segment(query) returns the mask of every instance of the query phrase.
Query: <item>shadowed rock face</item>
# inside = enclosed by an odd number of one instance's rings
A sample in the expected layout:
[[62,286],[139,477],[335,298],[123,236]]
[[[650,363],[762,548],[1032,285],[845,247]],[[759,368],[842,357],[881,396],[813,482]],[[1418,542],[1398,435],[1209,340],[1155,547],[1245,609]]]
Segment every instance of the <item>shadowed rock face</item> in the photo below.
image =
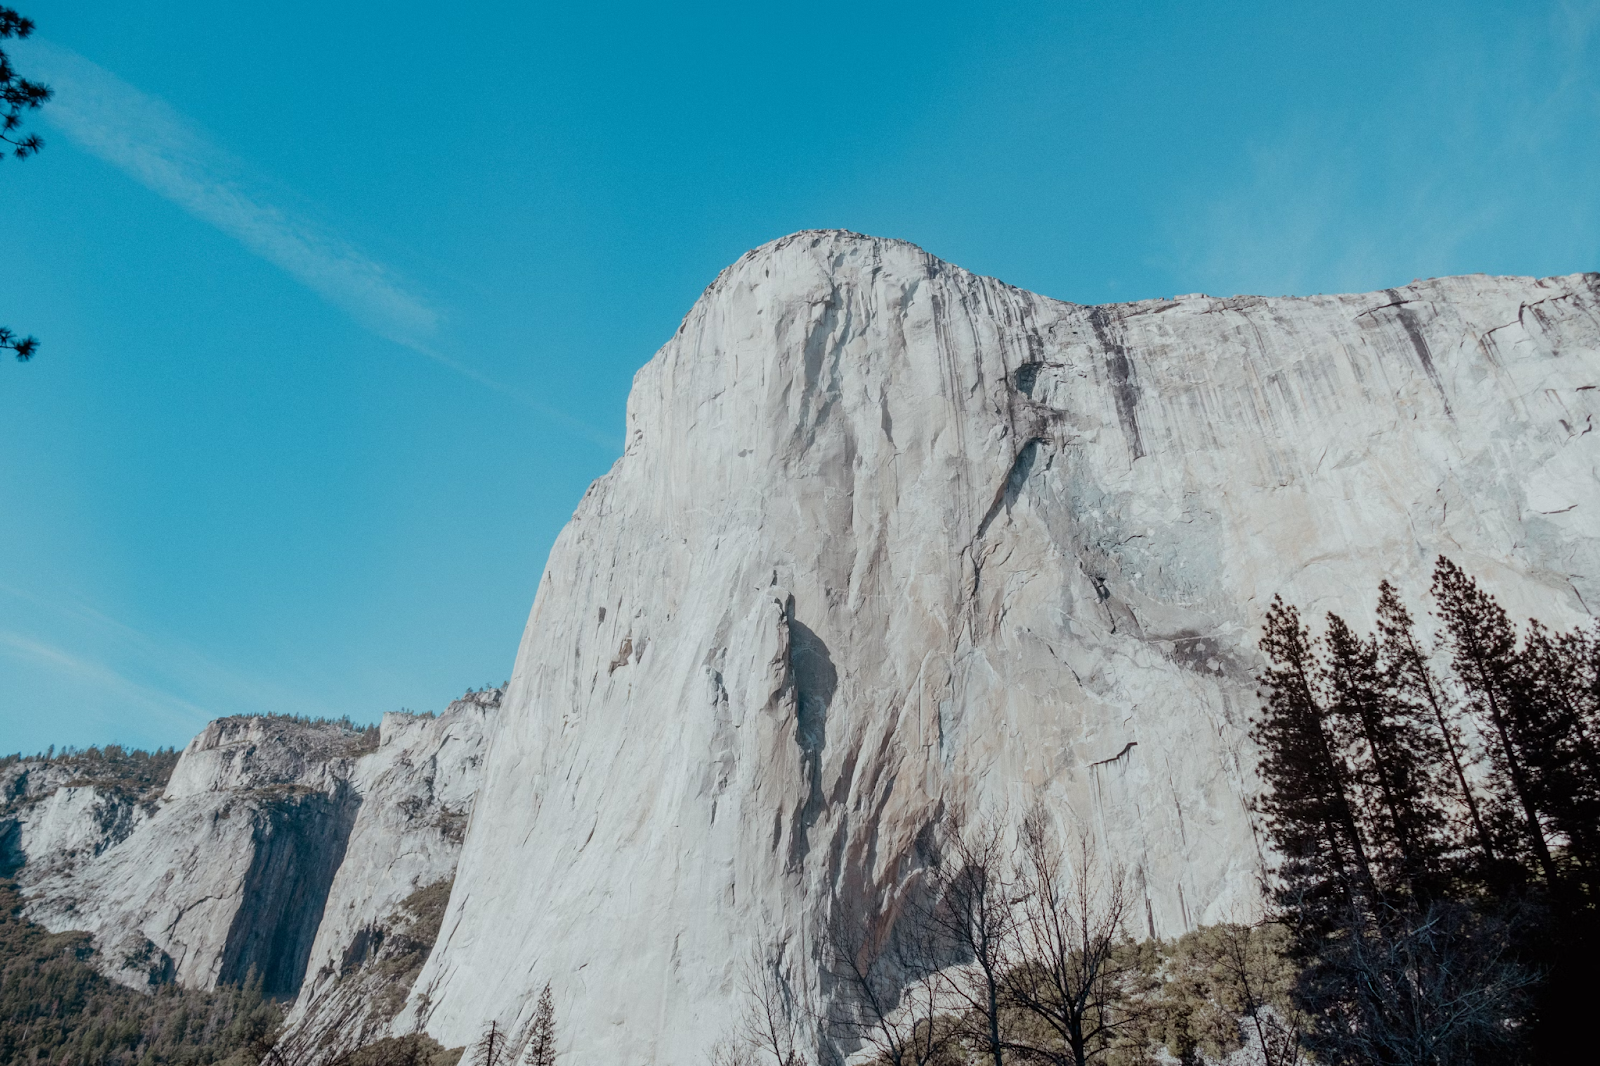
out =
[[29,771],[46,779],[33,803],[13,805],[25,862],[19,874],[30,917],[54,930],[77,929],[94,933],[97,965],[119,981],[139,988],[173,979],[193,988],[243,980],[254,968],[268,994],[289,999],[298,992],[332,878],[339,867],[361,798],[347,783],[358,757],[372,746],[365,736],[331,723],[307,723],[289,719],[238,717],[214,720],[186,747],[164,788],[141,796],[67,781],[50,788],[54,767]]
[[264,798],[253,814],[252,858],[241,887],[240,903],[228,932],[217,980],[221,983],[243,983],[252,972],[260,975],[264,995],[291,999],[298,994],[334,876],[342,863],[362,798],[342,779],[330,793],[292,791]]
[[382,1037],[410,1031],[389,1026],[404,1003],[419,965],[432,945],[432,933],[419,942],[415,915],[405,903],[426,886],[440,886],[429,906],[429,928],[436,931],[446,892],[442,887],[453,875],[477,789],[489,726],[499,706],[500,691],[488,690],[462,698],[436,719],[386,714],[379,749],[359,761],[350,781],[363,800],[323,913],[300,994],[289,1016],[284,1048],[292,1060],[318,1062]]
[[1365,623],[1382,576],[1419,601],[1433,557],[1445,551],[1483,578],[1515,613],[1570,625],[1600,601],[1600,506],[1593,425],[1600,381],[1600,281],[1592,275],[1540,280],[1472,276],[1424,282],[1371,295],[1287,299],[1187,297],[1086,309],[956,269],[905,243],[810,231],[761,247],[721,274],[633,385],[625,456],[588,493],[552,553],[524,637],[440,935],[402,1022],[420,1022],[447,1047],[467,1043],[491,1018],[515,1026],[549,980],[576,1059],[694,1062],[733,1017],[739,962],[755,943],[812,1011],[827,1011],[816,933],[838,906],[890,912],[923,863],[928,828],[944,809],[1003,816],[1042,802],[1063,837],[1088,836],[1134,873],[1142,934],[1166,935],[1252,911],[1262,859],[1248,817],[1255,756],[1247,741],[1258,626],[1273,593]]

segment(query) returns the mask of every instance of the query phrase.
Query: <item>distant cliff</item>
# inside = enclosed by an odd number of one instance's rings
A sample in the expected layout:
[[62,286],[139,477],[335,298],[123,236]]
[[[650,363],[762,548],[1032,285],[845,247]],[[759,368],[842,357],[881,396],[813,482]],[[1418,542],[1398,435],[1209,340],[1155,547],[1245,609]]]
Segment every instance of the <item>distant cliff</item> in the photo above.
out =
[[350,954],[351,943],[393,925],[409,897],[447,892],[477,787],[487,731],[502,693],[492,689],[459,699],[440,717],[387,714],[379,727],[361,731],[334,723],[265,717],[225,718],[210,723],[172,763],[129,768],[97,752],[44,760],[18,760],[0,768],[0,843],[28,903],[27,916],[53,930],[82,930],[93,934],[95,965],[122,984],[146,989],[170,981],[202,989],[259,975],[265,994],[292,1002],[289,1039],[312,1049],[340,1049],[384,1035],[422,959],[405,972],[385,971],[385,996],[350,1002],[349,982],[367,960]]

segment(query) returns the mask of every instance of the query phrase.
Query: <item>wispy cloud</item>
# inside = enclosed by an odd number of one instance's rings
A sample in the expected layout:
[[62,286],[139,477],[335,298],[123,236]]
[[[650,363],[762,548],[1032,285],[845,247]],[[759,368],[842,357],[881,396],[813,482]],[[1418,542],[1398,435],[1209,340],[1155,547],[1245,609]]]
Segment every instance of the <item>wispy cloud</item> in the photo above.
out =
[[[315,717],[332,717],[338,712],[323,701],[289,689],[273,681],[222,664],[184,641],[137,629],[72,596],[43,596],[0,582],[0,619],[17,619],[26,629],[0,627],[0,659],[9,658],[73,703],[118,732],[107,738],[144,744],[181,743],[210,719],[229,714],[289,713]],[[23,722],[0,724],[0,744],[13,751],[19,741],[4,734],[30,732]]]
[[57,646],[14,631],[0,630],[0,649],[36,667],[40,667],[61,678],[75,690],[89,692],[120,705],[129,705],[145,713],[153,712],[162,719],[167,728],[154,731],[165,732],[172,728],[191,732],[213,716],[203,708],[180,698],[138,683],[102,663],[76,655]]
[[36,38],[12,44],[31,76],[50,85],[56,95],[40,116],[75,143],[244,245],[247,249],[281,269],[373,333],[415,351],[612,451],[620,442],[577,419],[440,351],[441,313],[409,287],[394,271],[313,221],[274,203],[264,181],[250,177],[249,168],[207,137],[195,124],[162,100],[144,92],[71,50]]
[[269,202],[262,189],[240,176],[246,169],[164,101],[143,92],[75,52],[36,39],[22,46],[31,74],[50,84],[56,94],[44,116],[77,144],[245,245],[378,335],[421,352],[436,333],[441,315],[421,298],[408,291],[391,270],[317,225]]
[[1171,265],[1183,284],[1223,295],[1239,292],[1357,291],[1402,283],[1414,277],[1469,272],[1552,273],[1591,268],[1600,237],[1600,210],[1593,192],[1593,169],[1600,160],[1592,133],[1600,112],[1596,33],[1600,25],[1600,0],[1567,0],[1490,38],[1472,27],[1436,27],[1437,43],[1358,106],[1335,102],[1311,102],[1261,129],[1218,128],[1238,143],[1237,165],[1215,181],[1198,182],[1173,204]]

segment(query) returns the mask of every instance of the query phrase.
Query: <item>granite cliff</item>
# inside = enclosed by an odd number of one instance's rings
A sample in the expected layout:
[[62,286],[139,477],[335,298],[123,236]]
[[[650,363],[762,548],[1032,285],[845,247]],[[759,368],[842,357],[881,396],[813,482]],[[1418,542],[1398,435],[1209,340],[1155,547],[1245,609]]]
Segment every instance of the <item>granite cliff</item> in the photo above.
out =
[[170,981],[201,989],[258,976],[266,994],[293,1004],[288,1020],[288,1045],[313,1051],[338,1050],[381,1036],[403,1001],[416,967],[384,968],[379,996],[354,995],[370,959],[351,945],[372,941],[390,927],[410,928],[403,905],[413,896],[446,893],[473,803],[487,732],[501,693],[493,689],[464,696],[439,717],[389,714],[378,727],[360,731],[335,723],[264,717],[225,718],[212,722],[182,751],[164,784],[132,780],[101,756],[14,761],[0,771],[0,843],[28,903],[27,916],[52,930],[84,930],[94,935],[94,964],[120,983],[145,989]]
[[1366,622],[1381,576],[1420,603],[1433,559],[1443,551],[1484,578],[1514,612],[1569,626],[1600,602],[1600,435],[1600,278],[1442,278],[1366,295],[1281,298],[1191,296],[1093,308],[1061,303],[953,267],[908,244],[839,232],[803,232],[752,251],[721,274],[633,384],[624,456],[591,488],[553,550],[520,649],[440,936],[406,1014],[446,1045],[463,1045],[491,1018],[515,1026],[549,980],[575,1057],[663,1063],[695,1062],[732,1020],[750,944],[809,1010],[824,1011],[831,992],[817,968],[819,931],[840,904],[889,912],[941,811],[998,814],[1044,803],[1064,838],[1087,834],[1134,873],[1140,934],[1166,935],[1255,910],[1261,857],[1248,813],[1255,759],[1247,740],[1260,620],[1272,595]]
[[633,384],[624,456],[589,491],[550,555],[505,695],[459,703],[437,721],[385,717],[380,741],[260,719],[215,722],[188,747],[163,794],[109,797],[89,784],[8,777],[7,843],[39,921],[91,931],[123,981],[222,982],[255,967],[293,1004],[288,1045],[315,1058],[384,1033],[422,1028],[449,1047],[470,1043],[489,1021],[520,1027],[546,981],[555,991],[565,1053],[577,1059],[694,1063],[729,1026],[740,1004],[740,966],[753,947],[808,1011],[826,1012],[832,991],[818,968],[820,931],[840,906],[888,914],[925,857],[929,831],[947,812],[1008,818],[1041,803],[1063,838],[1086,836],[1134,874],[1139,934],[1163,936],[1254,912],[1264,858],[1252,826],[1255,639],[1272,595],[1366,624],[1382,576],[1420,607],[1434,557],[1449,553],[1518,614],[1569,627],[1600,604],[1600,274],[1544,279],[1474,276],[1422,281],[1372,294],[1284,298],[1187,296],[1092,308],[1055,301],[953,267],[906,243],[818,230],[753,250],[717,278]]

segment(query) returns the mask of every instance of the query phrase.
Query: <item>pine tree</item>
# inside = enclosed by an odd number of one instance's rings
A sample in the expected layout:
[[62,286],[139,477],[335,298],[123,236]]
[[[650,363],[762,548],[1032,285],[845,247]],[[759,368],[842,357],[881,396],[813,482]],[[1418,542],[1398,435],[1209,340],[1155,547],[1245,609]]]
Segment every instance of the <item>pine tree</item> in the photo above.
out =
[[1450,636],[1454,669],[1469,697],[1470,704],[1491,737],[1491,761],[1502,789],[1518,814],[1526,844],[1548,886],[1555,888],[1561,883],[1538,810],[1541,787],[1539,769],[1541,732],[1533,718],[1523,667],[1517,651],[1515,631],[1503,607],[1455,564],[1441,555],[1435,567],[1432,592]]
[[[0,160],[9,152],[20,160],[35,154],[44,146],[38,135],[23,135],[20,131],[25,112],[39,108],[52,97],[52,90],[43,84],[31,81],[18,74],[5,51],[0,48]],[[0,6],[0,40],[29,38],[35,28],[32,20],[7,7]],[[27,362],[36,352],[40,342],[34,336],[18,337],[10,328],[0,327],[0,349],[13,351],[18,360]]]
[[530,1027],[530,1036],[524,1056],[525,1066],[554,1066],[556,1059],[553,997],[547,981],[540,995]]
[[1584,871],[1586,882],[1592,884],[1600,854],[1600,748],[1595,732],[1600,723],[1600,641],[1583,632],[1553,634],[1537,621],[1530,621],[1522,655],[1523,679],[1533,721],[1539,726],[1540,805],[1556,830],[1567,839],[1567,857]]
[[1403,888],[1412,896],[1427,895],[1438,874],[1440,814],[1428,795],[1429,736],[1418,727],[1410,706],[1391,697],[1381,669],[1378,640],[1358,636],[1339,615],[1329,614],[1323,682],[1336,731],[1351,765],[1351,779],[1372,861],[1380,870],[1380,889],[1390,894]]
[[1282,861],[1277,904],[1297,938],[1301,968],[1293,995],[1312,1020],[1309,1040],[1320,1061],[1374,1063],[1505,1061],[1557,1061],[1586,1036],[1591,964],[1600,941],[1600,902],[1595,899],[1600,852],[1600,632],[1554,633],[1532,620],[1522,640],[1499,604],[1458,566],[1441,557],[1431,587],[1446,634],[1451,668],[1436,676],[1392,585],[1380,585],[1377,637],[1364,637],[1332,615],[1324,642],[1313,642],[1294,609],[1275,599],[1261,645],[1272,664],[1260,677],[1267,702],[1253,735],[1261,746],[1268,834]]
[[1489,872],[1498,866],[1499,860],[1480,807],[1480,801],[1468,778],[1471,756],[1439,682],[1415,636],[1413,620],[1392,584],[1385,580],[1380,584],[1378,605],[1379,657],[1389,699],[1409,708],[1415,719],[1428,721],[1435,730],[1432,749],[1436,763],[1442,755],[1449,780],[1468,817],[1472,842],[1479,852],[1481,869]]
[[1315,941],[1331,923],[1338,923],[1347,914],[1365,911],[1374,900],[1374,883],[1366,849],[1352,807],[1347,768],[1339,756],[1317,689],[1323,672],[1316,655],[1316,647],[1294,607],[1275,596],[1260,644],[1272,664],[1258,676],[1267,705],[1251,736],[1262,748],[1260,771],[1271,787],[1256,804],[1282,857],[1279,899],[1305,926],[1301,933]]

